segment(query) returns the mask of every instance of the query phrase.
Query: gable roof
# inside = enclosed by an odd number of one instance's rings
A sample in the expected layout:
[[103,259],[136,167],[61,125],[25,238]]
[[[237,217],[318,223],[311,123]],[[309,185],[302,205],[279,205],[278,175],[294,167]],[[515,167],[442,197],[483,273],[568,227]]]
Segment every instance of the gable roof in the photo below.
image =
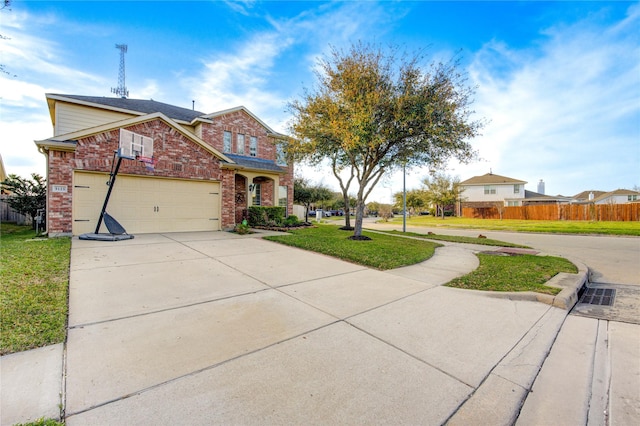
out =
[[573,196],[572,198],[576,200],[588,200],[589,198],[590,193],[594,193],[594,198],[597,198],[606,193],[605,191],[591,190],[585,190],[587,191],[582,191],[582,192]]
[[44,140],[34,141],[41,152],[53,148],[60,150],[75,151],[77,140],[89,136],[154,120],[160,119],[186,137],[212,154],[229,163],[234,163],[234,161],[199,138],[192,133],[185,130],[177,123],[170,118],[159,112],[138,117],[134,117],[119,121],[105,124],[61,135],[54,136]]
[[525,189],[525,201],[555,201],[570,202],[572,198],[560,195],[552,196],[531,191]]
[[490,173],[480,176],[475,176],[460,183],[460,185],[476,185],[499,184],[526,184],[526,181],[519,180],[511,178]]
[[65,101],[88,106],[94,106],[109,110],[130,113],[136,115],[145,115],[158,112],[174,120],[185,122],[191,122],[196,119],[205,115],[203,112],[197,111],[168,104],[152,100],[90,96],[71,95],[59,94],[46,94],[50,111],[53,111],[55,101]]
[[243,106],[238,106],[236,107],[204,115],[203,118],[213,119],[227,114],[232,113],[239,111],[243,111],[244,112],[263,126],[267,131],[270,135],[277,137],[282,137],[286,138],[288,136],[276,132],[272,129],[265,123],[245,107]]
[[593,201],[596,202],[601,201],[610,197],[617,196],[639,195],[640,195],[640,192],[631,190],[623,189],[618,189],[613,191],[607,192],[595,197]]

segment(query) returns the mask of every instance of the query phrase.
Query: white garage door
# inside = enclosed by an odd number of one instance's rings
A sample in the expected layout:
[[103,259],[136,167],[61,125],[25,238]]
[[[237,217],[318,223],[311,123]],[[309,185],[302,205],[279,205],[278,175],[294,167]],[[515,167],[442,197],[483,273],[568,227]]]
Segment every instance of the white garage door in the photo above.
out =
[[[201,231],[220,230],[220,183],[216,182],[128,176],[118,175],[116,179],[106,211],[118,221],[130,234],[142,233]],[[75,172],[73,192],[73,235],[95,232],[95,228],[108,188],[107,184],[108,175],[99,173]],[[104,223],[99,232],[107,232]]]

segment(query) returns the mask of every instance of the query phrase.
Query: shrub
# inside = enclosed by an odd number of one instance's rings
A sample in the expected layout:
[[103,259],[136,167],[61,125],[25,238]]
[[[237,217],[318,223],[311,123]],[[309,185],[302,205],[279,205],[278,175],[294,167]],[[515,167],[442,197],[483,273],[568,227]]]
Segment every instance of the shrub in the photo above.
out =
[[243,220],[243,222],[239,224],[236,224],[234,231],[235,232],[239,234],[243,235],[251,233],[251,232],[250,228],[246,220]]
[[292,227],[296,226],[300,224],[300,222],[296,216],[294,215],[290,215],[283,221],[283,225],[287,227]]
[[251,206],[248,210],[248,220],[249,226],[276,226],[284,222],[285,209],[284,207],[260,206]]

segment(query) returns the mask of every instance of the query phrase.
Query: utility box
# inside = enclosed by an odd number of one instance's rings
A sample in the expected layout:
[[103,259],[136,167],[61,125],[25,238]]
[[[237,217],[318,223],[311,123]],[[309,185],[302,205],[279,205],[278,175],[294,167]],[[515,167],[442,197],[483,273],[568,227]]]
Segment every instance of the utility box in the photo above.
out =
[[316,221],[321,221],[321,220],[323,216],[323,211],[321,209],[317,209],[316,212]]

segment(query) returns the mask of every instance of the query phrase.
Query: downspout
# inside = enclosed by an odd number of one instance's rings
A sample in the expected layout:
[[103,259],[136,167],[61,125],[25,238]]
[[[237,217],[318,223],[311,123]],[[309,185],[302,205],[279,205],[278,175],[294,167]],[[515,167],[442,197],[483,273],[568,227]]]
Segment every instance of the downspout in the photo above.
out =
[[[45,156],[46,178],[47,185],[46,196],[46,202],[45,206],[46,210],[46,226],[47,236],[49,233],[49,223],[50,207],[49,209],[50,196],[49,169],[50,171],[49,164],[49,151],[44,149],[45,148],[39,146],[38,151]],[[36,143],[36,141],[33,142]]]

